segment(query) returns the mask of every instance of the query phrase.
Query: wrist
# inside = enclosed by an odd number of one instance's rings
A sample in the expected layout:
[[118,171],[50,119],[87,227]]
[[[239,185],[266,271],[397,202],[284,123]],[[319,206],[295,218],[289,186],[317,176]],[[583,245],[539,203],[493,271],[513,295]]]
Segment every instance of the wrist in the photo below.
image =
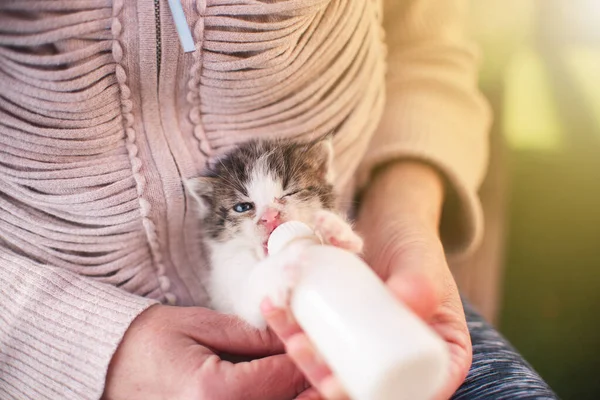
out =
[[[140,359],[140,351],[143,352],[145,346],[151,346],[151,341],[148,335],[152,335],[152,322],[159,318],[165,306],[158,304],[154,304],[149,307],[136,316],[129,326],[111,359],[108,368],[105,383],[104,392],[101,399],[106,400],[125,398],[123,394],[128,392],[129,388],[129,380],[133,372],[136,368],[135,360]],[[152,365],[145,366],[147,372],[151,371]]]
[[434,168],[422,162],[414,161],[401,161],[385,165],[376,171],[368,187],[363,194],[359,215],[359,225],[376,226],[394,221],[410,221],[421,224],[428,229],[437,232],[441,216],[441,212],[444,198],[444,186],[442,178]]

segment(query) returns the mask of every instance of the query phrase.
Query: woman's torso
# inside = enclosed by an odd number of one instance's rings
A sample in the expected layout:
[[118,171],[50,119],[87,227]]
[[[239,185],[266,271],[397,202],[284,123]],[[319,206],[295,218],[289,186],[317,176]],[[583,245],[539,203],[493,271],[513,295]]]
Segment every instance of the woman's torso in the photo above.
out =
[[207,160],[250,138],[276,136],[308,138],[335,130],[336,165],[339,191],[352,192],[352,178],[377,122],[383,103],[384,52],[379,17],[379,3],[374,0],[293,0],[267,4],[257,1],[236,5],[218,0],[182,2],[198,49],[192,53],[182,53],[166,1],[95,0],[84,2],[40,1],[0,3],[0,77],[0,234],[7,247],[40,261],[106,282],[137,294],[180,305],[203,304],[206,299],[202,284],[204,265],[194,217],[185,196],[181,180],[201,173]]

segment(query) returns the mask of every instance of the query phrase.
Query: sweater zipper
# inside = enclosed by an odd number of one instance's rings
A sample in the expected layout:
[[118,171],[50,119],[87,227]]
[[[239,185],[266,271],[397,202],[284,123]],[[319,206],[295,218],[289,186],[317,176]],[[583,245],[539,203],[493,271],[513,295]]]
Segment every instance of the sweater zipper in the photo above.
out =
[[155,21],[156,43],[156,52],[157,74],[157,82],[160,74],[161,62],[161,56],[162,58],[161,49],[161,35],[160,12],[160,0],[154,0]]
[[[169,5],[180,40],[181,45],[185,53],[193,52],[196,49],[191,31],[186,21],[185,15],[180,0],[169,0]],[[161,45],[161,31],[160,8],[160,0],[154,0],[156,43],[157,83],[159,79],[162,56]]]

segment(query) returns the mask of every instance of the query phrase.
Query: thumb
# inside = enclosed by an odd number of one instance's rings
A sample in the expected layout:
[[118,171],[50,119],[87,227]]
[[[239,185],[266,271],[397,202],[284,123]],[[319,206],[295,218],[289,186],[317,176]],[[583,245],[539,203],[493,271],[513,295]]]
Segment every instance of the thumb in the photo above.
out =
[[224,352],[236,355],[258,357],[284,353],[284,346],[277,336],[270,330],[259,330],[252,327],[233,315],[226,315],[208,309],[197,307],[184,307],[185,317],[179,321],[185,325],[186,333],[195,340],[219,353]]
[[423,320],[429,321],[437,310],[446,289],[446,278],[449,273],[446,262],[442,244],[436,237],[423,236],[420,240],[414,240],[401,246],[400,250],[396,251],[390,259],[389,268],[390,273],[386,283],[398,299],[406,305]]
[[404,304],[422,319],[427,321],[432,317],[436,310],[439,302],[437,293],[436,286],[429,275],[421,272],[408,270],[406,271],[399,271],[395,273],[388,279],[387,284],[390,289],[397,299]]

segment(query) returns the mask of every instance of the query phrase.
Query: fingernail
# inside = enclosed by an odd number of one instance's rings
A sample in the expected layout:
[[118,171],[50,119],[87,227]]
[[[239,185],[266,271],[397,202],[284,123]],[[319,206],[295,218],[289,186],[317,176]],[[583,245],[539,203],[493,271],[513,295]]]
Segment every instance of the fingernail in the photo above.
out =
[[269,314],[275,311],[276,309],[273,304],[269,297],[263,300],[261,304],[261,310],[263,314]]

